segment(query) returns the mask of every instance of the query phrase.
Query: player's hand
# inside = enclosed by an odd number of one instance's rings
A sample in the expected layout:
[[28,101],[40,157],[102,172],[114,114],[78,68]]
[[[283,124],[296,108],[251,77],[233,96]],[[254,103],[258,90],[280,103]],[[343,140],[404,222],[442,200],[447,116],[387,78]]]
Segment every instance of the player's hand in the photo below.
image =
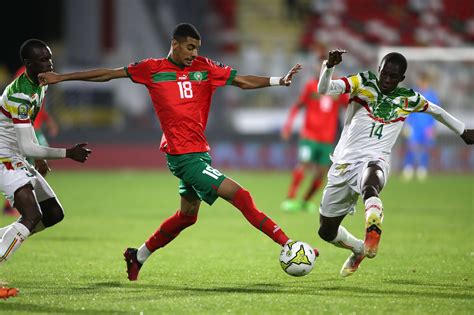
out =
[[42,86],[48,85],[50,84],[54,84],[60,82],[60,75],[54,72],[46,72],[38,74],[38,79],[41,87]]
[[465,143],[469,145],[474,144],[474,129],[465,129],[463,133],[462,135],[461,133],[461,138],[463,139]]
[[280,85],[284,85],[287,86],[291,85],[292,80],[293,76],[297,73],[302,69],[302,65],[300,64],[296,64],[296,65],[292,67],[292,68],[288,73],[288,74],[280,79]]
[[328,60],[326,64],[327,68],[330,68],[342,62],[342,54],[346,53],[347,51],[343,49],[337,49],[329,51],[328,58]]
[[36,160],[35,161],[35,168],[44,178],[47,174],[47,173],[51,171],[51,170],[46,160],[40,159]]
[[66,149],[66,157],[76,161],[79,162],[83,163],[87,160],[89,155],[91,152],[91,150],[84,147],[88,144],[86,143],[79,143],[81,144],[77,144],[73,147],[68,149]]

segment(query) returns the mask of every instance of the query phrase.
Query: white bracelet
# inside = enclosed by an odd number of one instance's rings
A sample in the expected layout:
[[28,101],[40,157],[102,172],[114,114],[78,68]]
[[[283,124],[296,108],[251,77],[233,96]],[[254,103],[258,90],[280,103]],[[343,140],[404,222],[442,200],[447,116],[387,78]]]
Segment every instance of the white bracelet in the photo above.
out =
[[281,77],[270,77],[269,81],[269,85],[271,86],[275,86],[280,85],[280,83]]

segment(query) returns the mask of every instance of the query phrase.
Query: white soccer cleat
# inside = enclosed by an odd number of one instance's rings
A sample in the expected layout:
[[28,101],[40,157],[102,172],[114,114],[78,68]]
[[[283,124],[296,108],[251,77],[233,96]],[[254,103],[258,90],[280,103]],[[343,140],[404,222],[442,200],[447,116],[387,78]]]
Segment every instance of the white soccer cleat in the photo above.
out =
[[354,253],[352,253],[345,262],[342,267],[340,271],[341,278],[342,277],[347,277],[351,275],[357,271],[361,262],[365,257],[365,253],[358,254]]
[[377,209],[373,208],[366,211],[366,231],[364,243],[365,253],[368,258],[374,258],[377,254],[379,244],[382,231],[382,227],[383,213]]

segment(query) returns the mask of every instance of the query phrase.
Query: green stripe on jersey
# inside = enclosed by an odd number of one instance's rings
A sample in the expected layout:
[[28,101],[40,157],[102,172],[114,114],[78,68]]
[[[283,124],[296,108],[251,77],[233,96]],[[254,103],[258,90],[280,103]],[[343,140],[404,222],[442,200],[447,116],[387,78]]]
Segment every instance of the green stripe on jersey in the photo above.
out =
[[171,81],[175,81],[177,80],[177,76],[176,72],[160,72],[152,75],[152,78],[153,82],[162,82]]
[[189,75],[190,81],[207,81],[208,79],[208,72],[206,71],[198,71],[194,72],[189,72]]
[[233,84],[232,83],[236,75],[237,71],[238,70],[231,70],[229,78],[226,82],[226,86],[227,85]]

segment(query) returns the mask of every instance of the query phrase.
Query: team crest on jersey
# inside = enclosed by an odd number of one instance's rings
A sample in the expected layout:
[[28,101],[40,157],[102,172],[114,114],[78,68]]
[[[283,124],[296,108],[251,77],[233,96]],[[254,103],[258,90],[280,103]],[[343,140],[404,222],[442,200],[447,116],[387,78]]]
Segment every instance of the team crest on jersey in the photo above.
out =
[[29,116],[29,106],[25,104],[20,104],[18,107],[18,117],[21,119],[27,119]]
[[200,72],[194,72],[193,76],[196,81],[201,82],[202,80],[202,73]]

